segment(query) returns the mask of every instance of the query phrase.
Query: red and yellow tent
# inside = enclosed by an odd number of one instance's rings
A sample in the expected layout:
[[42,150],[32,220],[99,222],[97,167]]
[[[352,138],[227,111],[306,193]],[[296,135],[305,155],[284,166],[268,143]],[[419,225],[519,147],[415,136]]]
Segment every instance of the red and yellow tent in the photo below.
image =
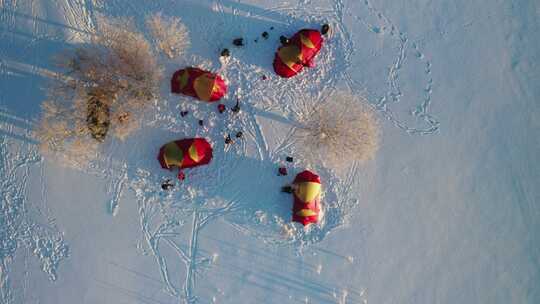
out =
[[163,168],[171,170],[175,167],[182,169],[194,167],[207,164],[212,160],[212,148],[209,142],[203,138],[191,138],[189,139],[185,139],[173,141],[166,144],[161,147],[157,158]]
[[286,45],[280,46],[277,50],[273,64],[275,72],[282,77],[289,78],[298,74],[305,66],[310,67],[314,67],[313,59],[319,52],[323,44],[323,39],[321,34],[318,30],[310,29],[302,29],[293,36]]
[[301,223],[305,226],[311,223],[317,223],[319,220],[321,192],[321,184],[320,177],[310,171],[306,170],[298,174],[293,182],[294,193],[293,191],[294,200],[292,220]]
[[227,86],[223,79],[218,75],[198,68],[188,67],[187,68],[176,71],[171,80],[171,91],[174,93],[188,95],[203,101],[212,102],[219,100],[227,93]]

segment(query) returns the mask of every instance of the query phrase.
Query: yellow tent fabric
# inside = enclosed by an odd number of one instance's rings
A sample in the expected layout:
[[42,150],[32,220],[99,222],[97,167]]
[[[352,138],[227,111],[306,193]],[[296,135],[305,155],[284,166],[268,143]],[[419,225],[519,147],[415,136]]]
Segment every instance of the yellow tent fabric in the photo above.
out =
[[172,142],[170,143],[169,143],[165,146],[164,157],[165,162],[167,166],[176,166],[181,167],[183,158],[183,153],[176,143]]
[[295,191],[296,196],[300,199],[305,202],[310,202],[312,201],[320,195],[321,189],[321,185],[320,183],[310,182],[301,182],[303,183],[299,183],[297,188]]

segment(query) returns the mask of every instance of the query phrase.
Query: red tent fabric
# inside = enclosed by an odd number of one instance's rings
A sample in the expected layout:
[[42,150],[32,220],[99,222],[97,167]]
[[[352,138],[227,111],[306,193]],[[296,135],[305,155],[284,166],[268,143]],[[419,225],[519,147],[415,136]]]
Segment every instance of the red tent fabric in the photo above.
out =
[[208,164],[212,158],[212,148],[209,142],[203,138],[190,138],[170,142],[162,146],[159,151],[157,158],[163,168],[171,170],[175,167],[181,169],[194,167]]
[[301,223],[305,226],[312,223],[316,223],[319,221],[321,190],[321,184],[320,177],[311,171],[306,170],[298,174],[293,182],[294,193],[293,194],[294,199],[292,221]]
[[279,47],[274,59],[273,66],[276,73],[282,77],[289,78],[298,74],[305,66],[310,67],[314,66],[313,59],[319,52],[323,44],[323,39],[321,34],[318,30],[310,29],[303,29],[298,32],[290,39],[288,44]]
[[222,98],[227,93],[227,86],[223,79],[218,75],[198,68],[189,67],[176,71],[173,75],[171,81],[171,91],[175,93],[187,95],[203,101],[214,102]]

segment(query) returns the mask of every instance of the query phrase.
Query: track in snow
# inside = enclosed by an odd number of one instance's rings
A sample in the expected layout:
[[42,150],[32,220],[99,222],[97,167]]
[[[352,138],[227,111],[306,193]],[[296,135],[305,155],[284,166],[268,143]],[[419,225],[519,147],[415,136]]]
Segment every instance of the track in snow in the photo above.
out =
[[[168,94],[166,88],[155,112],[148,114],[145,130],[125,143],[112,141],[102,147],[104,158],[96,160],[86,170],[107,181],[110,200],[107,204],[109,212],[114,215],[121,211],[122,193],[128,189],[134,190],[139,206],[139,218],[142,235],[140,250],[154,257],[169,293],[189,303],[197,301],[195,293],[197,278],[212,262],[212,257],[202,254],[198,242],[198,235],[211,220],[223,219],[233,227],[266,243],[279,246],[308,247],[320,241],[335,229],[344,225],[357,204],[355,185],[367,177],[358,177],[357,165],[340,178],[324,170],[320,172],[325,183],[325,216],[321,224],[305,230],[289,223],[291,198],[279,193],[279,187],[293,179],[276,177],[275,170],[287,154],[294,153],[294,144],[288,136],[294,131],[294,119],[305,105],[298,101],[309,101],[307,106],[314,106],[337,88],[345,88],[355,93],[366,93],[376,109],[398,127],[410,133],[429,134],[438,130],[439,122],[429,114],[432,90],[431,63],[421,51],[419,45],[413,42],[367,0],[350,9],[340,0],[328,6],[307,10],[311,1],[265,9],[246,4],[224,0],[215,2],[209,7],[192,2],[191,13],[182,18],[193,31],[192,56],[187,62],[167,62],[168,73],[183,64],[204,64],[224,75],[230,83],[230,91],[225,101],[230,109],[238,97],[243,111],[237,115],[216,114],[215,105],[206,105]],[[306,69],[300,76],[286,80],[273,75],[271,62],[281,34],[290,35],[302,27],[318,27],[327,22],[334,28],[313,69]],[[164,193],[158,185],[167,177],[175,177],[159,169],[155,156],[158,147],[169,140],[187,136],[206,136],[214,142],[215,158],[210,166],[187,171],[188,180],[170,193]],[[164,6],[158,2],[145,5],[115,1],[68,1],[62,6],[74,33],[71,41],[84,40],[85,32],[91,31],[94,11],[101,11],[136,16],[136,20],[142,20],[143,13],[164,10]],[[388,69],[385,79],[371,88],[370,83],[352,77],[350,72],[364,63],[358,60],[359,50],[353,43],[352,36],[357,34],[388,39],[398,46],[391,49],[366,46],[383,65],[372,67],[372,71]],[[423,87],[401,88],[400,76],[406,64],[425,71],[426,83]],[[169,261],[164,254],[164,250],[172,250],[185,265],[185,277],[181,282],[171,280]],[[360,18],[366,32],[350,33],[345,25],[346,10],[359,9],[366,14]],[[410,109],[410,100],[405,106],[408,110],[397,113],[391,110],[402,105],[408,97],[408,89],[425,92],[423,101]],[[231,146],[223,144],[225,134],[242,130],[246,136]],[[216,56],[224,46],[232,50],[232,58],[219,63]],[[243,36],[248,44],[243,48],[233,48],[229,42],[237,36]],[[177,113],[188,108],[190,115],[182,120]],[[281,137],[271,131],[273,127],[286,129]],[[166,11],[183,11],[169,2]],[[259,34],[263,31],[270,32],[270,40],[264,40]],[[202,129],[195,122],[203,118],[206,126]],[[15,16],[3,10],[3,17]],[[291,175],[302,168],[291,169]],[[133,152],[132,146],[141,147]]]
[[[15,289],[11,287],[10,273],[16,254],[24,254],[24,267],[28,268],[26,260],[28,255],[33,254],[38,260],[42,271],[47,274],[49,280],[54,281],[57,277],[57,270],[63,260],[68,257],[69,249],[68,245],[64,242],[62,234],[56,226],[55,221],[47,207],[46,196],[46,188],[41,163],[42,159],[37,152],[35,143],[30,140],[20,140],[24,138],[31,138],[28,128],[32,123],[0,109],[0,174],[2,178],[0,185],[0,303],[19,303],[24,301],[27,290],[23,287]],[[29,199],[30,183],[35,183],[36,176],[40,187],[41,198],[36,201]],[[24,273],[28,274],[30,270],[26,269]]]

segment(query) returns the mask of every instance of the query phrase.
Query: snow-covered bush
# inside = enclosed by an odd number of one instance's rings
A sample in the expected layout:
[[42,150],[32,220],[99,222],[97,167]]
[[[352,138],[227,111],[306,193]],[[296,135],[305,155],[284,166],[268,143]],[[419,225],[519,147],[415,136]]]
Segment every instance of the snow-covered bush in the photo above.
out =
[[97,30],[88,43],[77,47],[56,57],[56,63],[62,70],[48,89],[48,101],[44,102],[41,123],[36,131],[44,152],[63,152],[68,154],[73,148],[78,153],[82,151],[95,151],[96,142],[102,142],[108,133],[118,138],[123,139],[138,128],[141,117],[148,106],[152,104],[158,95],[162,69],[157,60],[151,45],[141,32],[137,31],[132,19],[97,17]]
[[339,170],[348,166],[354,161],[363,162],[373,158],[378,148],[379,129],[377,120],[365,99],[342,93],[336,93],[326,98],[323,102],[314,105],[309,109],[302,112],[299,118],[299,126],[295,132],[295,141],[304,159],[311,164],[321,164],[329,168]]
[[83,99],[77,98],[71,103],[63,103],[56,100],[47,100],[42,105],[42,115],[41,120],[36,130],[37,135],[41,142],[41,152],[47,156],[53,156],[60,157],[64,165],[71,167],[76,167],[83,166],[96,157],[98,146],[98,142],[92,138],[89,129],[86,124],[86,103]]
[[167,56],[171,59],[182,55],[189,46],[190,44],[188,28],[182,23],[180,18],[176,17],[162,16],[161,12],[155,14],[151,15],[146,19],[146,23],[155,41],[157,48],[163,52]]

